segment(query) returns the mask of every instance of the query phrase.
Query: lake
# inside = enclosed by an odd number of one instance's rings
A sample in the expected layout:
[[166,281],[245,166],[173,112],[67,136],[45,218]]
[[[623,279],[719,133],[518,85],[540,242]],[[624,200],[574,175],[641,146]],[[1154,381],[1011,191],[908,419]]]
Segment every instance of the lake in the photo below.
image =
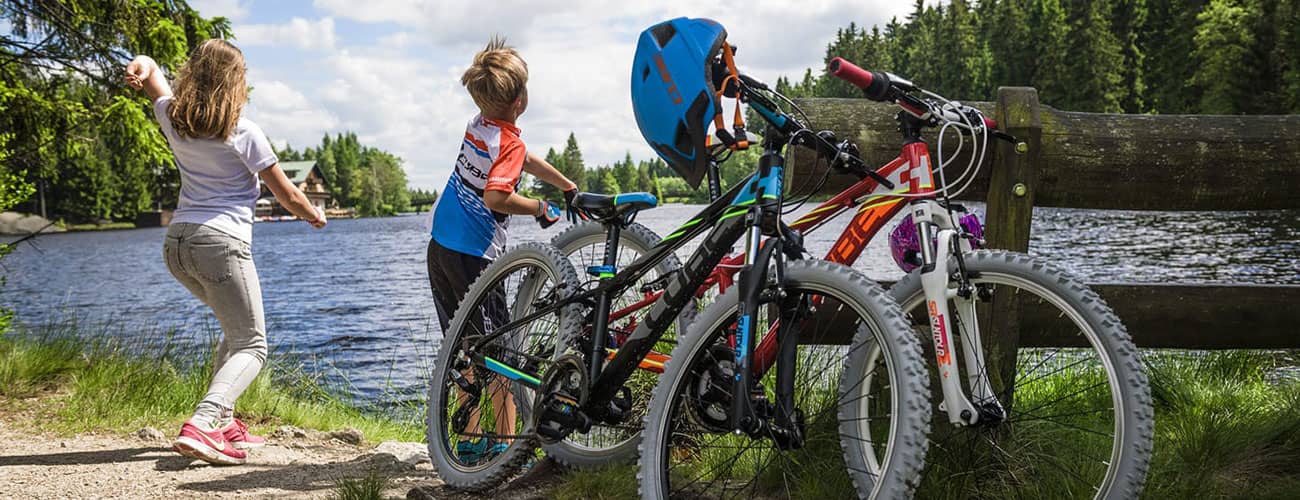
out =
[[[425,268],[425,215],[332,221],[319,232],[300,222],[262,223],[255,225],[253,251],[261,280],[273,357],[297,359],[336,390],[360,402],[382,404],[422,399],[434,341],[440,337]],[[1048,255],[1090,282],[1223,283],[1300,284],[1300,211],[1224,212],[1150,212],[1037,209],[1035,214],[1031,253]],[[194,349],[205,349],[218,329],[210,312],[169,275],[160,254],[164,227],[131,230],[43,235],[0,262],[7,284],[0,288],[0,306],[15,310],[19,321],[30,326],[75,319],[86,333],[106,332],[135,341],[163,341],[168,331],[176,331],[172,341]],[[854,266],[876,279],[896,279],[901,275],[889,255],[885,238],[877,238]],[[642,213],[639,221],[663,236],[695,214],[701,206],[667,205]],[[511,222],[512,242],[547,240],[567,226],[563,223],[543,231],[529,218],[517,218]],[[817,256],[822,256],[848,221],[846,214],[807,237],[807,247]]]

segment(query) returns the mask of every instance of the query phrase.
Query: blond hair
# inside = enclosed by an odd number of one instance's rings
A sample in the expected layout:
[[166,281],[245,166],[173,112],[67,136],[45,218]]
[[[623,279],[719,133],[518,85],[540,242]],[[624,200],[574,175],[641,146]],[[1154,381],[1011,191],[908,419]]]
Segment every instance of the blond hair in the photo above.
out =
[[526,88],[528,73],[527,65],[513,47],[507,46],[504,38],[494,35],[484,49],[476,54],[472,65],[464,72],[461,81],[481,111],[497,114],[502,114],[508,111],[513,103],[521,97]]
[[209,39],[199,45],[181,69],[175,83],[174,98],[167,113],[176,132],[183,137],[224,140],[230,137],[233,133],[248,95],[245,77],[246,72],[242,52],[231,43],[220,39]]

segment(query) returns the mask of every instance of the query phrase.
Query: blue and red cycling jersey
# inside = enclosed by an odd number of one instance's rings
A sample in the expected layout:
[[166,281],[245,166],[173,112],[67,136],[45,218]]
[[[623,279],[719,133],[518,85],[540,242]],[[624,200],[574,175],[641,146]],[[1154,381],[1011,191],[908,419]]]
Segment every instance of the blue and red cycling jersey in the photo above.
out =
[[467,125],[455,168],[432,212],[431,236],[439,245],[458,252],[493,260],[504,251],[507,234],[508,215],[488,209],[483,200],[485,191],[514,192],[521,178],[526,149],[519,137],[520,130],[511,123],[484,118],[480,115],[474,117]]

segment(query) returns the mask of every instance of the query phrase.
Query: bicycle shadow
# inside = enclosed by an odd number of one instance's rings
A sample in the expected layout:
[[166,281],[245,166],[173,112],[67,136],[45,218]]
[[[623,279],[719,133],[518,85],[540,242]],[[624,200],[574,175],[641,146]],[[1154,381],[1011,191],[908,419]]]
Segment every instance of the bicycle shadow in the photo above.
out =
[[369,454],[345,461],[326,463],[278,464],[252,464],[256,469],[235,473],[211,480],[186,483],[178,485],[179,489],[198,492],[219,493],[247,492],[264,489],[299,492],[315,492],[335,489],[338,480],[364,478],[372,474],[387,478],[390,485],[431,480],[435,476],[431,470],[422,470],[382,454]]

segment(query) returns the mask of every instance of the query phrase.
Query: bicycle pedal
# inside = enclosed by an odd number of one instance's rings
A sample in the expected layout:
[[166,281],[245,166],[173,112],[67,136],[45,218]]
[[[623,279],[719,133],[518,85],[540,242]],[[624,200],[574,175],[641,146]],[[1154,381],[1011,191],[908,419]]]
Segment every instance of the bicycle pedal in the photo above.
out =
[[562,440],[575,430],[584,433],[589,432],[592,425],[592,419],[581,411],[578,399],[562,391],[557,391],[547,395],[538,416],[538,422],[537,431],[543,442],[550,444]]

